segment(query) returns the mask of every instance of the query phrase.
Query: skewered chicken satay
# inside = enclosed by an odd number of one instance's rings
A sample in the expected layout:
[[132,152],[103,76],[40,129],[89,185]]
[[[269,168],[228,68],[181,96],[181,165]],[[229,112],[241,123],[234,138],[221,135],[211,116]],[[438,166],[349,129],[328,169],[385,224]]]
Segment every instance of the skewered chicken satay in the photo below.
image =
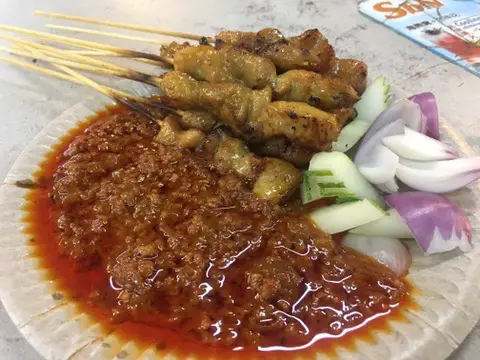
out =
[[256,88],[260,89],[272,84],[276,77],[276,70],[275,66],[271,60],[267,59],[237,48],[226,48],[218,50],[210,46],[204,45],[184,48],[177,52],[173,58],[174,69],[186,73],[198,80],[203,80],[215,83],[238,82],[250,88]]
[[330,69],[335,58],[335,54],[333,49],[326,38],[316,29],[308,30],[298,36],[292,37],[287,39],[276,29],[267,28],[255,33],[251,32],[229,31],[222,31],[215,37],[217,49],[226,46],[232,46],[242,48],[259,55],[270,59],[274,62],[277,68],[282,72],[294,69],[304,69],[322,73],[326,72]]
[[271,60],[237,48],[227,47],[217,50],[209,46],[202,45],[189,47],[185,44],[172,43],[171,45],[162,47],[162,55],[166,54],[173,55],[174,69],[186,73],[198,80],[216,83],[236,82],[255,89],[262,88],[268,85],[272,87],[275,99],[279,100],[307,102],[311,105],[324,110],[352,106],[359,98],[354,88],[337,78],[332,78],[307,70],[291,70],[277,77],[275,66]]
[[[209,133],[218,122],[217,118],[205,111],[193,110],[189,111],[183,111],[175,117],[180,127],[168,124],[171,117],[168,111],[154,112],[158,118],[165,118],[165,125],[161,126],[161,130],[159,136],[164,139],[162,143],[166,145],[175,144],[183,144],[187,143],[191,140],[200,137],[194,132],[187,133],[184,138],[178,138],[177,133],[187,130],[200,130],[204,133]],[[255,144],[251,144],[253,152],[259,155],[277,158],[285,160],[300,168],[306,167],[314,153],[289,142],[284,138],[278,138]],[[331,143],[326,142],[322,151],[329,151],[331,148]],[[196,145],[189,146],[181,146],[191,148],[196,147]]]
[[321,109],[330,110],[339,108],[350,107],[359,100],[358,95],[354,88],[339,79],[326,77],[326,76],[310,71],[304,70],[292,70],[278,76],[273,87],[274,95],[276,99],[288,101],[302,101]]
[[254,128],[248,123],[249,119],[254,119],[258,117],[263,109],[271,102],[271,89],[267,87],[261,90],[253,90],[239,84],[233,83],[226,83],[216,84],[205,82],[200,82],[188,75],[177,71],[172,71],[165,74],[159,83],[159,85],[163,91],[162,102],[174,108],[186,110],[196,110],[200,109],[211,113],[218,117],[221,122],[231,128],[235,135],[251,140],[261,135],[254,132]]
[[164,94],[165,101],[171,106],[181,109],[201,109],[211,112],[232,129],[235,135],[253,143],[280,137],[284,137],[290,141],[313,151],[318,151],[324,147],[326,142],[331,142],[337,139],[340,128],[334,115],[315,108],[304,103],[288,102],[279,101],[271,103],[271,91],[268,87],[261,90],[253,90],[239,84],[232,83],[222,84],[213,84],[206,82],[199,82],[187,75],[176,71],[172,71],[164,75],[161,84]]
[[288,199],[289,195],[298,187],[301,178],[300,171],[288,162],[277,159],[255,156],[242,141],[229,135],[225,129],[217,128],[206,136],[204,132],[197,129],[183,130],[180,125],[181,121],[180,117],[171,114],[158,123],[160,129],[155,139],[156,141],[168,146],[177,146],[188,149],[194,149],[211,159],[215,171],[222,175],[232,174],[238,177],[247,183],[255,195],[266,200],[278,203]]
[[327,74],[334,77],[337,77],[353,87],[361,96],[365,90],[367,85],[368,67],[364,62],[353,59],[336,59],[333,64],[332,68],[330,70]]
[[225,129],[218,128],[208,135],[201,149],[201,151],[211,156],[215,168],[221,174],[234,174],[245,180],[251,187],[254,194],[261,198],[278,203],[286,200],[299,185],[301,177],[300,171],[293,165],[285,161],[273,158],[263,157],[259,157],[252,153],[242,141],[229,135]]
[[254,120],[263,133],[265,139],[284,137],[290,141],[313,151],[322,151],[325,147],[325,143],[330,143],[338,138],[340,127],[334,115],[312,107],[305,103],[295,102],[278,101],[270,104],[262,111],[259,117]]

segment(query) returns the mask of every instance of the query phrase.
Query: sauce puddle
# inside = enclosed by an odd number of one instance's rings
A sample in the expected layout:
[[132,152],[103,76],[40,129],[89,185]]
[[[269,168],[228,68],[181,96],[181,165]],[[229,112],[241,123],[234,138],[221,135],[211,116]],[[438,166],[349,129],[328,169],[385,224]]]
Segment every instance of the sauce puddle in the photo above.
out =
[[[157,325],[165,322],[163,318],[156,313],[144,312],[139,314],[137,322],[129,321],[114,323],[110,322],[111,310],[107,304],[115,300],[118,294],[105,268],[100,266],[89,269],[79,266],[78,262],[62,253],[59,243],[59,234],[55,222],[59,215],[58,210],[52,203],[53,174],[64,161],[62,154],[74,139],[78,139],[92,123],[102,122],[107,116],[125,111],[124,107],[116,107],[101,112],[60,139],[35,176],[36,187],[28,193],[26,209],[28,213],[24,221],[29,225],[27,232],[32,239],[30,243],[33,249],[32,256],[41,259],[41,266],[49,271],[49,280],[53,281],[56,287],[56,292],[61,293],[68,300],[77,303],[79,311],[87,313],[104,326],[106,332],[112,330],[126,342],[133,341],[141,348],[154,347],[159,356],[168,353],[183,358],[193,355],[201,359],[266,358],[273,359],[314,358],[319,351],[335,358],[336,349],[343,348],[355,350],[355,341],[360,340],[373,344],[375,340],[374,332],[392,332],[392,321],[408,322],[403,309],[416,307],[412,299],[413,288],[406,282],[407,294],[399,303],[369,317],[355,326],[343,329],[336,334],[320,333],[314,336],[309,343],[290,348],[288,352],[281,346],[269,346],[257,348],[249,348],[233,349],[209,346],[185,337],[182,333],[168,327]],[[110,300],[102,302],[93,302],[91,297],[95,290],[106,287],[109,283],[113,285],[109,292]]]

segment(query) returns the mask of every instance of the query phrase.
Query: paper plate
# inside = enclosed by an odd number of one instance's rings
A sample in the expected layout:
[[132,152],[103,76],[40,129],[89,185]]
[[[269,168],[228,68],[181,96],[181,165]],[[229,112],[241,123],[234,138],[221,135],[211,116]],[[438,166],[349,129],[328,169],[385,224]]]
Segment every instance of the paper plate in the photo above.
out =
[[[15,181],[30,179],[58,139],[83,120],[113,102],[97,96],[69,109],[46,126],[17,159],[0,189],[0,296],[7,311],[15,324],[28,341],[47,359],[175,359],[174,353],[159,356],[154,347],[146,349],[105,329],[86,313],[81,313],[74,302],[67,301],[47,277],[47,272],[40,267],[38,260],[27,256],[33,248],[29,244],[29,237],[23,232],[25,225],[22,221],[25,215],[23,208],[28,190],[16,186]],[[452,194],[451,198],[463,208],[469,216],[472,223],[474,250],[468,253],[455,252],[425,257],[413,241],[409,242],[413,258],[413,264],[409,279],[419,291],[414,298],[420,309],[404,309],[408,322],[391,322],[393,332],[375,332],[376,343],[372,345],[358,340],[355,352],[344,349],[338,349],[338,357],[347,359],[408,359],[437,360],[445,358],[459,345],[480,318],[480,248],[479,217],[480,191],[475,185]],[[442,121],[442,132],[447,141],[451,142],[464,155],[473,155],[473,151],[458,132],[446,121]],[[141,95],[147,95],[152,89],[136,85],[135,90]],[[317,359],[326,358],[324,354],[318,354]]]

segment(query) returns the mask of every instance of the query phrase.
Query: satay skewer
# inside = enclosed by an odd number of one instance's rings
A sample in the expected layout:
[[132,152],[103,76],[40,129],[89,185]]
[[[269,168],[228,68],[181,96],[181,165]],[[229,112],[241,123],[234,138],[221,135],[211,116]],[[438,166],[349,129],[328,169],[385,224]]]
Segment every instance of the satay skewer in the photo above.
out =
[[210,42],[214,42],[214,39],[205,37],[195,34],[158,29],[156,28],[123,23],[85,17],[69,15],[57,13],[42,11],[35,11],[34,14],[40,16],[52,17],[53,18],[76,21],[93,24],[104,25],[112,27],[122,28],[132,30],[145,32],[179,38],[194,40],[198,41],[205,40]]
[[66,81],[74,83],[91,87],[100,92],[112,98],[132,107],[135,106],[127,102],[126,100],[133,100],[141,102],[143,99],[130,94],[124,93],[119,90],[103,86],[97,83],[96,84],[90,83],[90,84],[85,81],[80,79],[79,77],[75,77],[67,74],[44,68],[25,62],[21,61],[11,58],[0,56],[0,61],[14,65],[39,73],[60,79]]
[[[27,44],[22,44],[23,48],[28,48],[28,53],[24,50],[0,46],[0,50],[6,51],[18,56],[37,59],[48,62],[53,64],[71,67],[102,75],[118,77],[147,84],[158,87],[161,81],[159,77],[123,67],[102,60],[98,65],[96,62],[92,64],[87,60],[95,60],[82,57],[72,59],[70,54],[65,54],[64,51],[57,49],[52,53],[48,48],[41,48],[39,49]],[[40,50],[40,52],[35,54],[33,50]]]
[[16,45],[20,45],[38,49],[49,54],[52,57],[73,61],[83,64],[91,65],[96,67],[127,72],[130,70],[126,68],[103,60],[102,60],[89,57],[81,54],[73,53],[67,50],[60,49],[53,47],[37,43],[32,41],[21,39],[14,37],[6,35],[0,33],[0,39],[8,40],[9,41]]
[[95,73],[99,73],[104,75],[115,76],[124,77],[119,75],[119,71],[115,70],[109,69],[102,67],[93,66],[72,61],[63,59],[55,58],[44,54],[29,52],[19,49],[15,48],[11,48],[0,46],[0,50],[8,52],[14,55],[35,59],[58,65],[68,66],[76,68]]
[[25,62],[12,58],[5,57],[0,55],[0,61],[21,67],[32,71],[60,79],[65,81],[74,82],[72,83],[82,84],[80,81],[64,73],[62,73],[52,70],[44,68]]
[[[25,57],[27,55],[27,51],[31,52],[29,57],[39,59],[43,59],[66,73],[66,74],[47,69],[13,59],[5,58],[2,57],[2,60],[28,69],[64,80],[91,87],[100,92],[108,96],[116,99],[119,97],[132,100],[139,102],[145,102],[145,99],[119,90],[102,85],[75,71],[59,63],[53,63],[49,57],[46,54],[39,50],[31,47],[23,46]],[[20,50],[12,51],[8,48],[5,50],[15,53],[20,53]],[[0,47],[2,50],[5,47]]]
[[100,57],[101,56],[116,56],[116,54],[111,52],[95,50],[64,50],[67,52],[72,54],[76,54],[86,56]]
[[125,49],[114,46],[88,41],[62,36],[21,28],[5,25],[0,25],[0,30],[4,30],[37,38],[51,41],[63,44],[71,45],[91,50],[92,49],[112,52],[123,57],[134,58],[143,58],[156,61],[161,64],[170,64],[169,60],[157,55],[138,51]]
[[[91,57],[107,57],[124,58],[121,54],[117,54],[112,52],[96,50],[77,50],[65,49],[64,51],[67,53],[81,55]],[[158,66],[159,64],[158,62],[153,60],[142,58],[133,58],[129,56],[126,58],[132,60]]]
[[[200,41],[202,44],[213,43],[221,47],[223,42],[228,46],[238,46],[249,51],[271,59],[282,72],[294,69],[306,69],[340,78],[355,88],[360,95],[365,91],[367,76],[367,67],[365,63],[351,59],[336,59],[333,49],[318,30],[314,29],[305,32],[299,36],[291,38],[284,38],[282,34],[274,29],[264,29],[256,34],[244,33],[247,38],[243,39],[241,32],[229,31],[222,32],[213,37],[205,37],[199,35],[153,28],[76,16],[40,11],[35,14],[56,18],[110,26],[171,36]],[[313,48],[305,48],[304,44],[311,44]],[[259,41],[253,41],[252,35],[257,36]],[[318,38],[318,42],[312,43],[312,38]],[[266,39],[265,46],[260,46]],[[285,57],[286,52],[291,55]],[[272,39],[280,40],[271,42]],[[292,39],[293,43],[289,44]]]
[[105,32],[101,31],[84,28],[73,27],[56,25],[52,24],[47,24],[46,27],[52,29],[66,31],[82,33],[97,35],[134,41],[147,43],[154,44],[159,46],[168,44],[167,42],[163,42],[157,39],[152,39],[141,37],[128,35],[109,32]]

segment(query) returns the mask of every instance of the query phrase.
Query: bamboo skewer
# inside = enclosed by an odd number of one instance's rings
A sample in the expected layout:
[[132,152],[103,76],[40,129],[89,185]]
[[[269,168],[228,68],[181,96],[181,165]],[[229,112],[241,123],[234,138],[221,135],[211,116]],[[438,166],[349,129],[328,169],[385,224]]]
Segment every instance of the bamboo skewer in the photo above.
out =
[[37,72],[46,75],[58,78],[67,81],[80,84],[80,81],[66,74],[55,71],[37,66],[30,63],[25,62],[21,61],[11,58],[0,56],[0,61],[8,63]]
[[[88,86],[121,103],[140,113],[152,121],[157,121],[156,117],[150,112],[149,107],[157,108],[161,108],[175,114],[182,116],[184,112],[182,111],[171,108],[145,98],[137,96],[115,89],[102,85],[83,75],[65,66],[57,64],[52,64],[68,74],[60,73],[52,70],[46,69],[13,59],[2,57],[0,55],[0,60],[44,74],[83,85]],[[32,53],[31,55],[39,58],[44,56],[45,53],[37,49],[31,48]]]
[[115,53],[105,51],[91,50],[65,50],[65,52],[67,52],[71,54],[75,54],[87,56],[115,56]]
[[77,21],[86,23],[103,25],[120,28],[151,33],[168,36],[181,38],[199,41],[205,39],[210,42],[214,42],[214,39],[201,36],[194,34],[164,30],[151,27],[149,27],[123,23],[90,18],[56,13],[43,11],[35,11],[34,14],[36,15],[68,20]]
[[[152,84],[151,80],[155,78],[150,75],[132,70],[126,68],[103,60],[95,59],[82,55],[73,53],[34,42],[13,37],[6,35],[0,34],[0,38],[10,41],[15,44],[20,44],[31,48],[35,48],[47,53],[58,58],[72,61],[73,60],[78,63],[91,65],[95,67],[116,70],[117,74],[109,74],[112,75],[122,77],[137,81],[144,82],[157,86],[159,84],[157,83]],[[83,67],[84,70],[98,72],[91,68],[89,69]],[[73,66],[70,64],[66,66]],[[75,66],[75,67],[79,68],[79,66]]]
[[124,77],[124,75],[128,70],[121,72],[118,70],[106,69],[108,68],[94,66],[57,58],[53,58],[43,53],[34,54],[32,49],[35,48],[28,47],[29,52],[27,52],[13,48],[8,48],[0,45],[0,50],[2,50],[18,56],[37,59],[48,62],[53,64],[67,66],[76,68],[84,70],[95,73],[99,73],[105,75]]
[[[44,56],[40,56],[39,59],[57,64],[73,67],[95,73],[106,75],[119,77],[147,84],[158,87],[160,84],[160,80],[158,77],[138,71],[122,67],[105,61],[101,61],[102,66],[93,66],[87,61],[87,64],[82,63],[84,57],[82,56],[79,62],[71,61],[70,54],[60,54],[63,59],[50,58],[45,59],[45,54],[49,54],[49,50],[41,50]],[[25,56],[33,57],[31,53]],[[85,60],[92,60],[93,59],[85,58]]]
[[[112,52],[96,50],[76,50],[64,49],[66,50],[61,50],[66,53],[87,56],[91,58],[92,57],[108,57],[125,58],[121,54],[117,54]],[[157,66],[161,65],[156,61],[152,60],[143,58],[138,58],[126,57],[129,59]],[[93,60],[95,59],[90,59]]]
[[103,44],[56,35],[20,28],[4,25],[0,25],[0,30],[5,30],[46,40],[54,41],[54,42],[71,45],[83,48],[112,52],[124,56],[122,57],[137,58],[143,58],[153,60],[163,64],[170,64],[170,61],[158,55],[131,50],[123,49],[115,46]]
[[[63,50],[67,53],[87,56],[92,57],[111,57],[124,58],[121,54],[117,54],[112,52],[96,50]],[[126,57],[129,59],[157,66],[159,66],[158,62],[153,60],[142,58],[136,58]]]
[[[68,74],[65,74],[46,69],[33,65],[26,67],[32,70],[73,82],[83,85],[87,85],[103,93],[108,96],[113,96],[111,95],[120,96],[137,101],[143,101],[144,99],[113,88],[101,85],[73,70],[72,70],[65,66],[53,63],[51,64]],[[23,46],[21,48],[29,52],[29,57],[34,57],[39,59],[48,58],[47,54],[43,51],[31,47]],[[24,64],[31,65],[27,63],[18,62]]]
[[56,57],[69,60],[73,59],[81,63],[89,64],[95,66],[108,68],[113,69],[124,70],[126,69],[122,67],[102,60],[97,59],[93,59],[89,57],[82,55],[78,54],[70,53],[64,50],[49,46],[37,43],[32,41],[21,39],[6,35],[0,33],[0,38],[7,40],[15,44],[19,44],[44,51],[48,52]]
[[51,24],[47,24],[46,27],[53,29],[69,31],[103,36],[116,38],[148,43],[154,44],[159,46],[168,44],[167,43],[155,39],[151,39],[140,37],[121,34],[116,33],[99,31],[90,29],[73,27],[56,25]]

